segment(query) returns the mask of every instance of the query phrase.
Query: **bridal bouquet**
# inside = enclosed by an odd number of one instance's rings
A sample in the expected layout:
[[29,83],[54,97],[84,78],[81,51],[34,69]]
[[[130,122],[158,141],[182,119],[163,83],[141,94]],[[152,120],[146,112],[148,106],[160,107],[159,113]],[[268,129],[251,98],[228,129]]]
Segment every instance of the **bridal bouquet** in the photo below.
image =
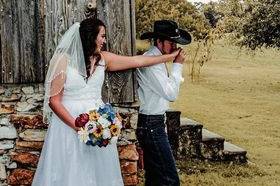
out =
[[116,143],[122,127],[121,120],[120,116],[114,112],[114,111],[111,105],[107,103],[98,109],[96,110],[92,110],[87,113],[83,113],[79,115],[80,116],[76,118],[75,123],[76,127],[80,127],[80,131],[79,129],[78,133],[79,140],[88,145],[96,146],[97,145],[100,147],[105,147],[110,143]]

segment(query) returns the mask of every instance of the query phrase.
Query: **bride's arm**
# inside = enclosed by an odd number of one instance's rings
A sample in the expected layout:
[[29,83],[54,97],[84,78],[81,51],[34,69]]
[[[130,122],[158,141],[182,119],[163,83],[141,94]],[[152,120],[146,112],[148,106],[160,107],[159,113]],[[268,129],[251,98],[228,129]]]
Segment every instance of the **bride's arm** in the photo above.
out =
[[110,71],[115,71],[128,69],[133,68],[143,67],[152,65],[165,62],[174,60],[174,59],[177,55],[179,52],[179,50],[177,50],[177,51],[170,54],[161,55],[157,56],[145,56],[141,55],[133,56],[126,56],[116,55],[116,54],[104,51],[103,50],[102,55],[107,64],[107,70]]
[[74,119],[63,105],[61,102],[62,98],[62,93],[60,93],[54,96],[50,97],[49,104],[50,107],[57,116],[66,124],[72,128],[77,131],[78,129],[79,128],[75,127],[75,117]]
[[[49,100],[49,105],[53,112],[66,124],[72,128],[76,131],[78,131],[79,128],[77,127],[75,127],[75,120],[64,106],[62,103],[63,90],[62,90],[57,94],[55,95],[50,97]],[[53,83],[55,83],[54,81]]]
[[46,81],[47,82],[51,82],[49,86],[51,86],[50,87],[46,89],[50,91],[46,92],[49,98],[48,102],[49,106],[56,115],[66,124],[75,130],[79,129],[75,126],[75,118],[72,117],[68,111],[63,105],[61,101],[62,101],[63,91],[64,84],[66,80],[66,74],[65,74],[67,67],[69,63],[69,59],[68,56],[59,54],[55,56],[50,61],[57,65],[50,65],[48,70],[48,74],[51,74]]

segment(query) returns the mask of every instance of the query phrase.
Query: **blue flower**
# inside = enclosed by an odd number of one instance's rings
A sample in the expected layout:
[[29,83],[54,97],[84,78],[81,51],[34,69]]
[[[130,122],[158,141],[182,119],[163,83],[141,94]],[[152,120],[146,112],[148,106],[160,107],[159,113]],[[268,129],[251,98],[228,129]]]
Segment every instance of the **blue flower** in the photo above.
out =
[[[97,144],[100,148],[102,145],[102,141],[101,140],[97,140],[95,143],[96,146]],[[101,146],[100,147],[100,145],[101,145]]]
[[113,112],[108,112],[107,115],[107,119],[112,123],[114,121],[115,117],[115,113]]
[[97,112],[101,115],[111,112],[115,113],[114,112],[113,107],[112,108],[111,104],[107,103],[105,104],[101,107],[99,108]]
[[94,146],[94,145],[93,141],[89,140],[85,143],[88,145],[90,145]]

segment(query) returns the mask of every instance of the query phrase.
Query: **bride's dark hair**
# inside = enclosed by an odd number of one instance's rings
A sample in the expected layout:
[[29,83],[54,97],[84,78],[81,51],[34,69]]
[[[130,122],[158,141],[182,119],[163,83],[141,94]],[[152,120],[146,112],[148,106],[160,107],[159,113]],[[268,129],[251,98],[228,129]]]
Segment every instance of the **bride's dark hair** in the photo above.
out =
[[100,52],[96,51],[97,46],[95,41],[96,41],[101,26],[105,27],[105,25],[101,20],[94,18],[86,18],[88,19],[84,19],[80,24],[80,26],[79,30],[84,53],[85,63],[87,71],[87,75],[89,78],[90,61],[90,57],[94,57],[96,58],[96,62],[95,65],[97,65],[101,58]]

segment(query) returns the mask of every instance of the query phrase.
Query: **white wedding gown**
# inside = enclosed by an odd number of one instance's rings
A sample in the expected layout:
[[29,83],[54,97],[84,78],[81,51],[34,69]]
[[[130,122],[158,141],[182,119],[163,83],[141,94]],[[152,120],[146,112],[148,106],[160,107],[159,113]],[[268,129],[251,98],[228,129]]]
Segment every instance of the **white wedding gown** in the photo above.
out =
[[[77,134],[75,131],[65,124],[53,113],[50,123],[38,165],[32,185],[35,186],[122,186],[123,182],[121,174],[118,153],[116,144],[111,144],[106,147],[89,146],[79,141]],[[68,66],[67,73],[67,78],[64,85],[63,104],[73,117],[76,117],[80,114],[96,108],[103,104],[101,97],[101,91],[104,79],[104,66],[97,66],[95,71],[87,82],[73,69]],[[99,62],[104,65],[104,59]]]

